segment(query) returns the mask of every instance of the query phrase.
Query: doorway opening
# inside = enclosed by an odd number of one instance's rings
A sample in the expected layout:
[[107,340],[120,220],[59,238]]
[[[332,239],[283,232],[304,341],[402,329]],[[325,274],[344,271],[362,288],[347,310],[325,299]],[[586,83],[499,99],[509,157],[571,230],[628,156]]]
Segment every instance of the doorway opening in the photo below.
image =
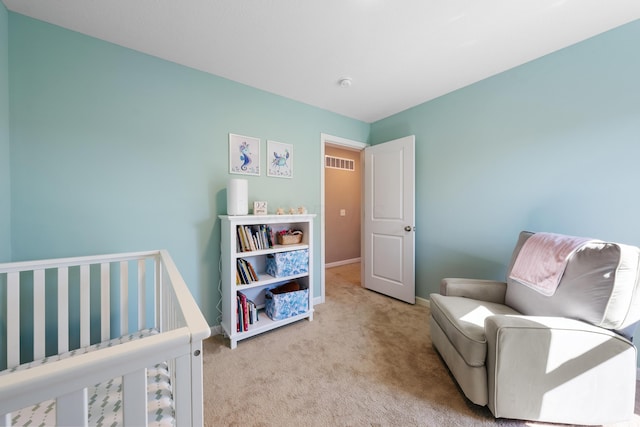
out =
[[325,269],[360,262],[361,248],[361,175],[360,153],[354,150],[325,144],[325,237]]
[[321,134],[321,197],[322,215],[320,235],[321,257],[321,276],[320,280],[321,290],[321,304],[325,299],[326,268],[345,266],[350,270],[354,269],[361,259],[362,185],[362,166],[361,159],[362,151],[368,144],[325,134]]

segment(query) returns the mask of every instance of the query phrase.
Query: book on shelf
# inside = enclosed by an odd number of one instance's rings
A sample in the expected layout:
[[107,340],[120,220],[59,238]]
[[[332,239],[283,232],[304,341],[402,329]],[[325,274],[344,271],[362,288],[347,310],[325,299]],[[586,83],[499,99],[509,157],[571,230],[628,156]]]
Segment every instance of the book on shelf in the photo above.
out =
[[247,300],[246,295],[241,292],[238,292],[239,298],[240,296],[240,301],[242,313],[243,327],[243,331],[247,331],[249,327],[249,317]]
[[258,310],[256,304],[252,300],[248,299],[243,292],[237,291],[237,307],[236,311],[237,315],[237,332],[244,332],[249,330],[249,325],[256,323],[259,319]]
[[263,226],[261,232],[262,230],[262,237],[268,248],[272,248],[273,247],[273,243],[271,227],[267,226]]
[[241,248],[241,251],[250,251],[251,249],[249,243],[248,237],[244,226],[238,226],[237,228],[238,240],[240,244]]
[[239,277],[238,285],[239,284],[247,284],[251,283],[249,278],[247,275],[242,263],[240,259],[236,260],[237,266],[236,271]]
[[251,226],[237,225],[237,233],[238,237],[237,248],[240,252],[254,251],[268,249],[273,247],[273,241],[271,227],[265,224],[261,225],[253,225]]
[[250,318],[250,322],[251,324],[255,323],[259,321],[258,309],[256,304],[252,301],[248,299],[248,303],[250,306],[250,313],[251,317]]
[[238,332],[242,332],[243,328],[243,318],[242,320],[243,312],[240,297],[238,294],[236,297],[236,331]]
[[245,234],[246,234],[249,245],[250,250],[253,251],[257,250],[257,249],[254,242],[253,236],[251,230],[249,226],[245,226]]
[[242,258],[238,258],[236,262],[237,266],[236,271],[236,283],[241,285],[248,284],[260,280],[255,270],[249,261]]
[[248,268],[253,281],[258,281],[259,279],[259,278],[251,263],[250,263],[247,261],[245,261]]

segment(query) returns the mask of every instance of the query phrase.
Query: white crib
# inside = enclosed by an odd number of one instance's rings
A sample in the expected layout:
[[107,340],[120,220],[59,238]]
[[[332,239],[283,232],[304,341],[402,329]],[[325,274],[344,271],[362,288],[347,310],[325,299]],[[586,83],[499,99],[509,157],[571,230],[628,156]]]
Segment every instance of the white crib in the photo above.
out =
[[159,425],[196,426],[203,425],[202,342],[211,334],[209,327],[169,254],[159,251],[0,264],[0,426],[31,424],[68,426],[85,425],[114,425],[136,426]]

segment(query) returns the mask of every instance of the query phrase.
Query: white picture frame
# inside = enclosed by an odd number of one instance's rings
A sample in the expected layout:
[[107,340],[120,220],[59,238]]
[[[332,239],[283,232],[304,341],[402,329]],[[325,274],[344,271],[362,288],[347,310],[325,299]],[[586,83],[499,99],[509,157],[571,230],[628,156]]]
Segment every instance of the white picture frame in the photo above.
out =
[[267,176],[283,178],[293,178],[293,145],[270,140],[267,140]]
[[261,140],[258,138],[229,133],[229,173],[233,174],[250,175],[260,176],[260,150]]

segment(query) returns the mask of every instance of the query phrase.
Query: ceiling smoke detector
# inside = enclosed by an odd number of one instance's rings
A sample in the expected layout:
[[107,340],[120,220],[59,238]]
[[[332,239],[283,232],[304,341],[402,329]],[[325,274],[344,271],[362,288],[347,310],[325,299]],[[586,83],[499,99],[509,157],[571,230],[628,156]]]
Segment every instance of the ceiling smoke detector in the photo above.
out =
[[343,88],[347,88],[351,86],[352,84],[352,79],[347,77],[348,78],[343,78],[338,81],[338,84]]

